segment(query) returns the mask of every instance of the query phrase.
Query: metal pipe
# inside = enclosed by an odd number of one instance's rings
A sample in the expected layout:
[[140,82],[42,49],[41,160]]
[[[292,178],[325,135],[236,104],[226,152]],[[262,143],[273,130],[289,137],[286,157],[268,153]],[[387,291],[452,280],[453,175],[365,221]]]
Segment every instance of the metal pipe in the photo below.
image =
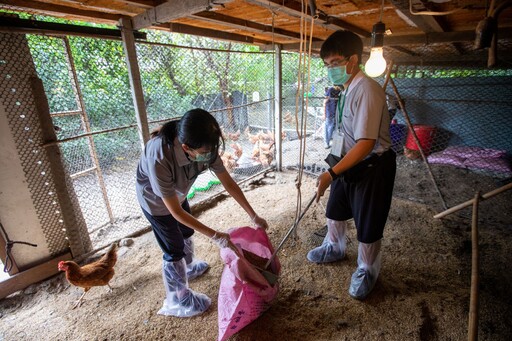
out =
[[275,257],[289,237],[296,229],[297,228],[299,223],[312,204],[315,200],[317,194],[315,193],[306,206],[299,217],[294,224],[287,233],[279,245],[265,265],[264,269],[267,269],[270,264],[271,264]]

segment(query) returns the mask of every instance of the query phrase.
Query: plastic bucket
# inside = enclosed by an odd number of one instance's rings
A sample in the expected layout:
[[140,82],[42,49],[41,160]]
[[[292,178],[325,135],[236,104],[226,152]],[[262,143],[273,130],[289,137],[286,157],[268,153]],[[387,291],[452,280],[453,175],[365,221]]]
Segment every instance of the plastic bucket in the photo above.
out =
[[[413,128],[417,136],[425,156],[429,155],[433,142],[436,132],[436,127],[432,126],[424,125],[414,125]],[[409,131],[407,137],[405,147],[406,148],[411,151],[420,151],[411,131]]]

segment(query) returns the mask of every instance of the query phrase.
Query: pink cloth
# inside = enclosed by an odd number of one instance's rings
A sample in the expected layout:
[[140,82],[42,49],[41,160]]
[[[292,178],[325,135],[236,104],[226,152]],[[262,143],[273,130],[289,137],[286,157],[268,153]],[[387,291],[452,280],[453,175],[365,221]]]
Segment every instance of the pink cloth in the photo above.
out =
[[463,158],[483,157],[490,158],[500,158],[506,156],[506,151],[487,148],[476,147],[472,146],[450,146],[441,152],[446,155],[452,155],[457,156]]
[[506,159],[502,158],[488,158],[482,157],[480,158],[468,159],[464,162],[464,166],[469,169],[480,170],[487,170],[499,173],[510,174],[512,173],[512,167],[510,161]]
[[[224,341],[255,320],[269,308],[271,302],[280,290],[277,281],[272,287],[262,274],[246,259],[237,255],[230,248],[223,248],[220,253],[225,265],[222,275],[218,299],[218,326],[219,332],[218,341]],[[274,251],[265,230],[248,227],[239,227],[229,231],[231,240],[239,249],[243,249],[268,260]],[[277,256],[270,266],[273,273],[279,276],[280,266]]]
[[446,164],[468,169],[472,170],[493,172],[508,176],[508,175],[512,174],[512,165],[506,151],[493,149],[467,146],[451,146],[440,152],[438,152],[428,156],[428,161],[433,164]]
[[464,164],[465,158],[456,155],[444,154],[442,151],[441,153],[437,153],[431,154],[428,158],[429,163],[434,164],[447,164],[462,168],[465,168]]

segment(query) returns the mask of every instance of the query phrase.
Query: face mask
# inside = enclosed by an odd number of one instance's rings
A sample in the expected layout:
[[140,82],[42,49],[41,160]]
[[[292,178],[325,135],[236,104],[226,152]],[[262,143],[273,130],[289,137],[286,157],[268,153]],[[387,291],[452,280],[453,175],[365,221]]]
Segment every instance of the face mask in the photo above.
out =
[[200,153],[196,154],[192,161],[197,162],[206,162],[210,161],[211,157],[212,157],[212,153],[210,152],[206,152],[208,153]]
[[350,76],[346,71],[346,66],[344,65],[342,66],[328,68],[328,77],[332,84],[337,85],[342,85],[346,83],[350,78]]

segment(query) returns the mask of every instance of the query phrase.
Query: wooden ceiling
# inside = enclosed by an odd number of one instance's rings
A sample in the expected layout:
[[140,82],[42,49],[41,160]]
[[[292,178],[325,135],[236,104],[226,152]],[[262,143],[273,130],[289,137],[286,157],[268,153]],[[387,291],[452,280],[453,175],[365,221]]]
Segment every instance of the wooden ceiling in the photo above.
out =
[[[389,33],[384,37],[385,55],[406,63],[422,63],[434,61],[441,63],[465,61],[483,63],[487,60],[487,51],[474,49],[475,31],[479,22],[488,15],[497,18],[498,34],[497,47],[500,61],[506,64],[512,60],[512,0],[384,0],[276,0],[46,0],[0,0],[0,9],[17,11],[83,21],[118,25],[121,18],[129,16],[135,29],[156,28],[171,31],[252,44],[267,48],[279,43],[286,50],[297,50],[300,45],[301,27],[306,27],[308,35],[313,21],[313,50],[317,53],[322,42],[335,30],[347,29],[361,35],[368,50],[373,25],[381,19]],[[306,26],[301,25],[301,17],[305,18]]]

